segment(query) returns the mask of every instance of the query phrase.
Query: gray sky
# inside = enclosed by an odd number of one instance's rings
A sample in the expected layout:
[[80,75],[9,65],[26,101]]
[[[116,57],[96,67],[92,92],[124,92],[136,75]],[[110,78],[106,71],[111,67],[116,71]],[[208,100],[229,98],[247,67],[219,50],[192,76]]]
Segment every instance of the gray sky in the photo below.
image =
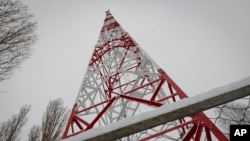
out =
[[32,108],[28,116],[29,120],[24,130],[23,137],[26,138],[27,132],[32,125],[41,123],[42,114],[50,100],[61,97],[70,109],[74,103],[89,61],[100,32],[105,16],[105,11],[109,9],[115,18],[121,25],[140,45],[170,76],[189,96],[193,96],[219,86],[250,76],[250,67],[249,63],[250,59],[250,1],[246,0],[235,1],[231,0],[160,0],[128,0],[124,1],[118,0],[108,0],[104,1],[90,0],[36,0],[20,0],[29,6],[30,13],[34,14],[35,19],[38,23],[38,28],[37,33],[39,37],[39,41],[34,45],[34,52],[32,56],[21,65],[21,69],[16,71],[12,78],[0,83],[0,112],[1,110],[0,122],[5,121],[14,114],[18,112],[21,106],[25,104],[31,104]]

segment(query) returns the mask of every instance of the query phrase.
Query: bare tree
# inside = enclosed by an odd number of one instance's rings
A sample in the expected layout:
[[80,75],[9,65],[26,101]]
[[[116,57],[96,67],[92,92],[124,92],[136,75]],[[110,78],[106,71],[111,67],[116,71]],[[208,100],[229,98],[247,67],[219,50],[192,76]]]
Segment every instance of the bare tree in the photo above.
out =
[[47,107],[47,109],[43,116],[42,127],[42,141],[54,141],[59,140],[63,129],[67,118],[66,108],[64,107],[64,103],[62,99],[55,99],[57,100],[50,101]]
[[30,141],[40,141],[41,139],[41,127],[38,125],[34,125],[31,129],[29,135],[28,134],[29,140]]
[[61,139],[63,129],[64,129],[66,121],[68,114],[67,110],[66,112],[66,107],[64,107],[64,103],[62,99],[58,99],[50,101],[47,107],[46,111],[43,115],[42,121],[42,125],[40,126],[33,126],[33,127],[30,132],[29,137],[29,141],[57,141]]
[[10,78],[13,72],[24,60],[30,56],[31,52],[31,46],[35,43],[36,39],[36,36],[34,32],[36,28],[36,22],[32,22],[32,15],[28,13],[27,6],[25,6],[18,0],[0,0],[0,81]]
[[221,105],[222,106],[217,107],[215,111],[218,116],[218,121],[222,127],[223,127],[227,134],[229,134],[229,129],[230,125],[235,125],[248,124],[249,126],[250,122],[250,102],[248,99],[249,102],[247,103],[233,102]]
[[10,118],[7,122],[3,122],[0,126],[0,141],[14,141],[18,140],[22,127],[23,127],[27,120],[27,114],[30,110],[30,106],[29,105],[25,105],[20,109],[19,114],[15,115],[13,115],[11,119]]

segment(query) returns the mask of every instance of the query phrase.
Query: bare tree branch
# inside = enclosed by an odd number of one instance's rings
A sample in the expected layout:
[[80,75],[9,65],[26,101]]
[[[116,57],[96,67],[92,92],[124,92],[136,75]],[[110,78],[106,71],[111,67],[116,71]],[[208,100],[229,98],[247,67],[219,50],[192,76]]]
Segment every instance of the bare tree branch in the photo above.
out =
[[36,34],[34,33],[36,28],[36,22],[32,21],[33,16],[30,14],[28,14],[28,10],[27,6],[25,6],[18,0],[0,0],[0,81],[10,78],[14,71],[25,59],[29,57],[32,51],[31,46],[35,43],[36,39]]
[[38,125],[32,127],[28,136],[29,136],[29,141],[40,141],[41,139],[41,127]]
[[229,134],[229,125],[238,125],[245,124],[249,125],[250,123],[250,98],[248,103],[246,103],[232,102],[225,104],[222,105],[216,108],[215,112],[218,116],[218,121],[222,127],[223,127],[227,134]]
[[20,133],[22,128],[27,121],[27,114],[30,110],[30,105],[25,105],[20,109],[19,114],[15,115],[13,115],[11,119],[10,118],[7,122],[3,122],[0,126],[0,141],[13,141],[18,140],[19,136]]

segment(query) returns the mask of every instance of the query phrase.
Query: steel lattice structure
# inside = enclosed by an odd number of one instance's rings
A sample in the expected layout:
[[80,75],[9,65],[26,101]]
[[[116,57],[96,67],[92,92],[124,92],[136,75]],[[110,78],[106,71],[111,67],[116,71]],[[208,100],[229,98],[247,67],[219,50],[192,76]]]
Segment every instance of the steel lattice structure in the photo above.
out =
[[[97,43],[95,47],[77,97],[66,127],[64,133],[63,138],[67,138],[99,126],[104,126],[122,119],[137,115],[143,112],[153,110],[162,105],[172,103],[188,97],[166,73],[153,61],[121,26],[114,18],[111,13],[107,11],[103,26],[100,33]],[[186,140],[199,140],[203,137],[210,141],[214,136],[218,140],[229,140],[225,136],[207,117],[204,113],[198,113],[188,117],[184,117],[175,121],[152,128],[121,139],[119,140],[147,140],[151,139],[157,140],[161,138],[172,140],[177,140],[181,139]]]

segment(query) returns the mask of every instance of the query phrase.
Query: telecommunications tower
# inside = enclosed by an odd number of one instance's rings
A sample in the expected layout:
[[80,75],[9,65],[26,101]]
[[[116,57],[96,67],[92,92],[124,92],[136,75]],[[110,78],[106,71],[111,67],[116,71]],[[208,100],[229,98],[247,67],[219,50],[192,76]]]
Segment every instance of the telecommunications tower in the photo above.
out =
[[[158,66],[149,56],[118,23],[109,11],[106,11],[106,16],[97,43],[95,47],[82,83],[63,135],[64,139],[101,126],[105,126],[130,117],[141,114],[143,112],[155,110],[159,107],[179,101],[188,97],[174,81],[167,75],[165,71]],[[171,122],[136,133],[118,140],[130,141],[145,140],[183,140],[187,141],[192,140],[214,140],[227,141],[228,139],[210,120],[203,112],[181,118]]]

